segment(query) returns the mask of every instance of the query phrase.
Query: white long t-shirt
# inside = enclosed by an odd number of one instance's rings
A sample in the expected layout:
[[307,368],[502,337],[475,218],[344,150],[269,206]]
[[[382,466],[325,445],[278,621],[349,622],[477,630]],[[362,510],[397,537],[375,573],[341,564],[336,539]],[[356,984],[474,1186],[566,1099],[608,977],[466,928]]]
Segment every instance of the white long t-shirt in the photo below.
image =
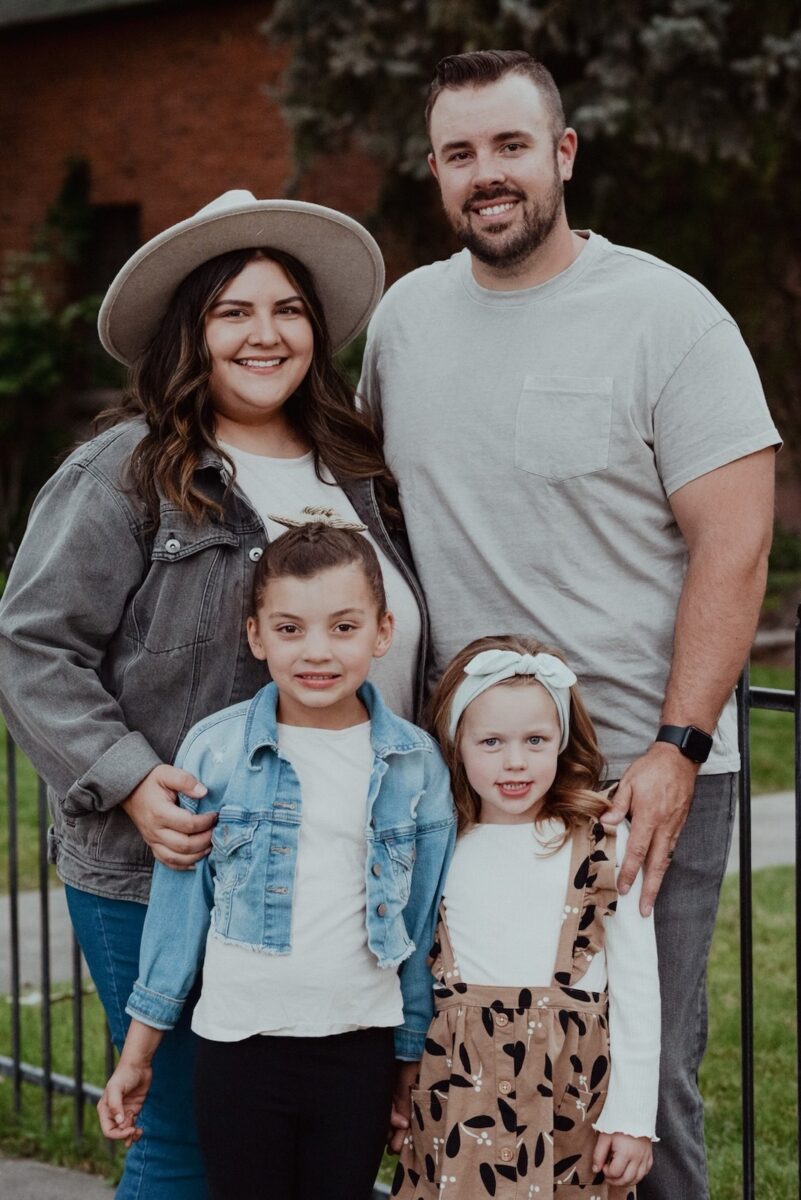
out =
[[[570,839],[557,853],[541,853],[549,840],[564,833],[561,822],[545,822],[539,832],[532,823],[515,825],[479,824],[459,838],[444,890],[448,928],[461,979],[468,983],[507,986],[549,987],[552,982],[565,905],[571,857]],[[606,1102],[595,1128],[602,1132],[654,1137],[657,1101],[660,1040],[660,995],[653,918],[642,918],[639,912],[640,874],[628,894],[618,898],[617,911],[605,921],[605,955],[597,955],[578,986],[597,993],[608,988],[611,1077]],[[628,837],[628,824],[617,827],[617,864],[621,865]]]
[[202,991],[192,1019],[192,1030],[208,1040],[236,1041],[259,1033],[288,1036],[325,1036],[367,1027],[400,1025],[404,1016],[398,972],[380,968],[367,943],[365,882],[367,798],[373,759],[369,722],[341,730],[312,729],[278,724],[279,752],[291,762],[301,786],[302,808],[292,915],[292,951],[286,955],[264,954],[220,940],[209,933],[204,961]]

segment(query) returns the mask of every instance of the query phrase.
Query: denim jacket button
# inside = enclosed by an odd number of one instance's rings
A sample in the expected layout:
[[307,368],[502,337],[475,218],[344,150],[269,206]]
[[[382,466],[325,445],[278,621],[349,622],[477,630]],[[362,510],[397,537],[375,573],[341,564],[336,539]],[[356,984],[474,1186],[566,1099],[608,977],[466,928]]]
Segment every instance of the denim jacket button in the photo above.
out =
[[248,555],[251,562],[255,563],[259,561],[263,555],[263,549],[260,547],[254,547],[249,550]]
[[381,917],[385,916],[387,911],[387,907],[385,903],[381,903],[377,908],[377,914]]
[[377,877],[381,875],[381,866],[378,862],[372,865],[372,874]]
[[181,542],[176,538],[171,536],[165,543],[165,550],[171,554],[177,553],[181,548]]

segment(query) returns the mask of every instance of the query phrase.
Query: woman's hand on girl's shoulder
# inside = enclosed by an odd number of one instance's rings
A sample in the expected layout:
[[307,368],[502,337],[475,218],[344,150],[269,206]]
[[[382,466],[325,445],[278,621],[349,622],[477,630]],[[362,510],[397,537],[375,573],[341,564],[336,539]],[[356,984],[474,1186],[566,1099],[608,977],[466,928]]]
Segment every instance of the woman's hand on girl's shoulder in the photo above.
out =
[[217,819],[217,813],[192,814],[176,804],[178,792],[200,798],[206,794],[207,789],[191,774],[179,768],[161,763],[154,768],[121,804],[158,861],[173,869],[187,870],[209,853],[211,842],[211,831]]
[[614,1185],[630,1185],[638,1183],[650,1170],[653,1162],[652,1143],[650,1138],[618,1133],[601,1133],[598,1137],[593,1156],[593,1171],[597,1172],[602,1171],[607,1182]]

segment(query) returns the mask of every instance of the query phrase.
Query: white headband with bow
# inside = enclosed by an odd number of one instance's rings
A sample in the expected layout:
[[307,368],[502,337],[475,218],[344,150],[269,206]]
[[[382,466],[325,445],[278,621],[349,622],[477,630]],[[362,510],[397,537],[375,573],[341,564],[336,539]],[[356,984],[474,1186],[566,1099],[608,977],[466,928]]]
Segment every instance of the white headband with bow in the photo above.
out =
[[464,668],[465,677],[455,691],[450,709],[449,736],[454,740],[459,720],[469,704],[483,692],[497,684],[516,676],[525,675],[533,677],[546,689],[556,705],[561,731],[559,754],[566,748],[569,734],[570,687],[578,681],[575,674],[562,660],[549,653],[521,654],[514,651],[496,649],[480,652]]

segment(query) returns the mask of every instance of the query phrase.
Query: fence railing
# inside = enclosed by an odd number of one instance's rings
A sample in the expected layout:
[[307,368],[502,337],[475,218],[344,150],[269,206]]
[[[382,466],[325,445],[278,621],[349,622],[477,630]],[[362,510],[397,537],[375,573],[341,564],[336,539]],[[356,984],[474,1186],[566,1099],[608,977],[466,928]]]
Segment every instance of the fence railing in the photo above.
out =
[[[71,951],[73,1044],[73,1075],[67,1076],[52,1071],[51,1001],[52,997],[48,872],[46,859],[48,815],[45,786],[38,780],[38,885],[40,914],[41,1066],[23,1061],[21,1049],[21,1023],[18,800],[16,747],[7,733],[6,744],[10,958],[11,1055],[0,1055],[0,1074],[11,1078],[15,1112],[20,1113],[23,1083],[41,1088],[43,1125],[51,1128],[54,1094],[72,1096],[74,1137],[78,1143],[83,1136],[86,1104],[95,1105],[102,1088],[84,1080],[84,1057],[82,999],[84,984],[80,950],[73,934]],[[750,686],[748,668],[744,671],[737,689],[739,737],[742,760],[739,799],[739,850],[740,934],[743,1200],[755,1200],[754,1005],[753,992],[751,851],[752,842],[750,716],[753,708],[794,714],[795,780],[795,858],[797,1093],[799,1174],[801,1180],[801,955],[798,938],[801,930],[801,885],[798,868],[801,863],[801,605],[795,632],[794,691]],[[114,1050],[106,1030],[106,1075],[112,1071]],[[375,1199],[388,1195],[388,1188],[376,1184]]]

